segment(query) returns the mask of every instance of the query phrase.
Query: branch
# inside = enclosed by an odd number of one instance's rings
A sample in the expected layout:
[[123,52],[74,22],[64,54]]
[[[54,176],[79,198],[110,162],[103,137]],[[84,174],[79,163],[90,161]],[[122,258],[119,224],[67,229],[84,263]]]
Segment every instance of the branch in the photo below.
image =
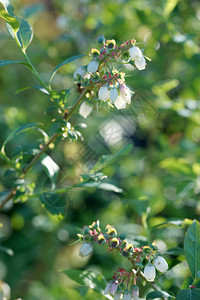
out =
[[[21,177],[20,177],[21,179],[25,177],[28,172],[39,159],[41,156],[49,146],[52,143],[56,140],[56,138],[60,136],[62,134],[58,133],[54,133],[47,143],[43,145],[42,149],[40,151],[30,162],[23,170],[23,173]],[[89,88],[85,88],[80,95],[77,100],[74,104],[69,112],[66,117],[65,120],[68,121],[73,113],[77,107],[82,101],[85,95],[89,90]],[[0,202],[0,212],[4,207],[14,196],[16,192],[17,188],[12,188],[8,195]]]

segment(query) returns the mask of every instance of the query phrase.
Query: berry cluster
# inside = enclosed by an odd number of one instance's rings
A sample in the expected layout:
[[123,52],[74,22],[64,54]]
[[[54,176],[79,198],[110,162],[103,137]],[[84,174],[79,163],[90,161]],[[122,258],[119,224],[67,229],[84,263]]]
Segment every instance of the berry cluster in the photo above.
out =
[[127,258],[132,265],[131,271],[126,271],[125,269],[119,268],[119,270],[115,272],[111,281],[107,285],[105,289],[105,294],[109,294],[113,295],[115,300],[123,298],[124,299],[138,299],[139,295],[139,289],[137,285],[137,280],[140,278],[144,279],[147,281],[154,281],[156,276],[156,269],[162,273],[166,272],[168,268],[168,265],[164,258],[158,255],[158,247],[154,244],[143,246],[140,248],[134,248],[134,245],[126,240],[124,234],[118,235],[116,228],[114,226],[108,225],[106,227],[106,231],[102,232],[100,228],[99,221],[96,222],[94,222],[89,226],[84,226],[82,230],[81,234],[78,234],[79,239],[83,242],[83,244],[80,250],[79,255],[83,257],[89,255],[93,250],[93,243],[95,242],[101,245],[105,244],[108,249],[107,252],[119,252],[122,256]]
[[[131,91],[126,85],[125,78],[126,74],[120,70],[124,67],[129,70],[136,68],[139,70],[144,70],[146,66],[146,60],[141,50],[136,46],[136,42],[134,39],[126,41],[119,46],[117,46],[114,39],[105,41],[105,39],[102,35],[96,40],[101,44],[103,44],[100,50],[93,48],[92,49],[89,54],[91,60],[88,65],[78,67],[74,73],[74,78],[77,83],[79,90],[81,90],[86,87],[92,87],[92,93],[89,93],[88,98],[94,98],[95,94],[96,94],[98,100],[102,102],[107,102],[110,106],[114,106],[118,109],[124,109],[128,103],[129,105],[131,101]],[[83,103],[79,112],[83,117],[87,117],[91,111],[91,108]],[[120,69],[116,69],[113,65],[118,63],[120,65]]]

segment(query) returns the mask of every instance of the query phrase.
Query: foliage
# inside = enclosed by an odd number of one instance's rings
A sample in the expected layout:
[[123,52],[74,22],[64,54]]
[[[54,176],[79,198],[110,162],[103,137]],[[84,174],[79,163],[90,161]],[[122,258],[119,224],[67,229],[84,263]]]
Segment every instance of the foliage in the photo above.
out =
[[[199,299],[199,211],[199,180],[200,172],[199,149],[199,105],[197,100],[199,93],[199,10],[197,1],[131,1],[127,0],[119,1],[48,1],[43,4],[12,0],[12,5],[5,1],[0,2],[1,67],[0,136],[1,153],[0,170],[1,181],[0,204],[7,198],[7,202],[0,214],[0,279],[0,296],[11,288],[11,298],[34,299],[105,299],[103,293],[106,283],[121,263],[126,268],[131,268],[120,255],[105,254],[100,245],[94,244],[94,252],[90,259],[78,257],[80,243],[74,243],[80,227],[100,218],[102,225],[115,225],[118,232],[126,232],[126,239],[136,247],[148,246],[154,239],[169,265],[169,270],[155,279],[159,292],[140,282],[140,295],[142,299],[170,298]],[[88,57],[96,37],[102,34],[116,40],[118,45],[134,38],[147,57],[152,57],[145,71],[127,71],[126,83],[134,93],[131,104],[121,112],[106,104],[98,105],[98,98],[86,98],[87,104],[94,106],[91,115],[85,120],[74,110],[69,122],[68,115],[79,96],[72,75],[80,65],[85,66],[89,63]],[[45,146],[45,148],[35,164],[34,159]],[[59,269],[65,270],[66,276]]]

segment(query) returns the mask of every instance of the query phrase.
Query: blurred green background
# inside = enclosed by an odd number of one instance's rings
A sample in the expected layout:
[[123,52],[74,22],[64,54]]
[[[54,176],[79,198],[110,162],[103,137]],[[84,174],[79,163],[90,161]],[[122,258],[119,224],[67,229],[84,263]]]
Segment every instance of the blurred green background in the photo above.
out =
[[[114,38],[118,44],[129,39],[135,38],[146,55],[152,59],[145,71],[126,72],[131,76],[127,78],[128,85],[135,93],[130,106],[124,111],[102,109],[95,111],[85,120],[77,113],[71,118],[72,123],[87,122],[88,128],[82,131],[87,146],[102,154],[115,154],[126,144],[132,144],[130,152],[120,156],[102,170],[108,177],[107,181],[125,190],[122,194],[95,189],[85,190],[73,190],[65,195],[68,204],[65,218],[61,220],[50,215],[41,205],[39,199],[30,199],[25,203],[8,206],[0,215],[0,220],[3,225],[0,229],[1,245],[13,249],[14,255],[10,256],[6,253],[0,251],[0,278],[11,286],[13,300],[18,297],[26,300],[81,299],[101,299],[92,291],[78,287],[58,270],[71,268],[96,270],[110,279],[114,270],[126,263],[117,256],[113,257],[97,246],[92,257],[83,259],[77,255],[81,244],[69,245],[76,240],[76,235],[84,224],[90,224],[99,218],[103,228],[108,223],[116,226],[119,231],[127,233],[127,237],[137,245],[137,239],[145,241],[149,238],[157,241],[159,248],[164,252],[171,247],[182,247],[185,229],[180,226],[154,227],[172,218],[179,219],[199,219],[200,209],[199,195],[200,191],[200,104],[199,100],[200,88],[200,64],[199,45],[200,9],[198,1],[158,0],[147,1],[143,0],[94,1],[90,0],[71,1],[57,0],[35,1],[11,1],[17,14],[27,19],[34,29],[34,38],[27,52],[40,74],[46,81],[54,67],[68,57],[79,54],[88,54],[92,47],[97,47],[96,38],[99,34],[104,34],[107,39]],[[50,134],[54,126],[51,122],[55,112],[44,113],[51,104],[48,98],[35,89],[31,89],[18,93],[14,91],[27,86],[38,85],[28,69],[19,65],[12,65],[0,69],[0,145],[12,130],[25,123],[43,122],[43,129]],[[87,172],[88,164],[92,163],[90,155],[87,159],[81,151],[83,145],[82,141],[72,142],[65,140],[58,143],[53,150],[47,151],[60,167],[58,182],[60,187],[79,182],[81,173]],[[159,276],[162,288],[176,293],[189,274],[180,248],[178,256],[168,254],[166,258],[171,268],[166,275]],[[53,80],[54,89],[63,89],[72,88],[70,99],[72,103],[77,96],[72,75],[77,66],[89,62],[87,57],[63,67]],[[4,21],[0,20],[0,43],[1,59],[23,60],[19,49],[6,30]],[[7,152],[12,153],[17,146],[27,150],[38,145],[39,133],[31,132],[21,135],[8,144]],[[35,182],[37,191],[49,184],[42,166],[38,163],[28,175],[30,182]],[[11,183],[3,177],[7,167],[2,160],[0,166],[0,188],[3,192],[9,188]],[[108,126],[117,129],[115,139],[104,136]],[[144,288],[141,298],[147,292]]]

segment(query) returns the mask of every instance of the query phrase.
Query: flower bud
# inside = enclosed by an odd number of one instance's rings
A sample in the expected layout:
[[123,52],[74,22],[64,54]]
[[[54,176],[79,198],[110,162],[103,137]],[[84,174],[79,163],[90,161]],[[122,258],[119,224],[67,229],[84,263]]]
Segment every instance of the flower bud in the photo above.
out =
[[131,290],[132,294],[132,298],[135,300],[139,299],[139,290],[138,286],[135,285]]
[[144,246],[142,249],[143,254],[146,255],[150,255],[152,252],[152,248],[148,246]]
[[93,245],[90,243],[86,243],[84,244],[83,244],[79,252],[79,255],[82,257],[88,256],[93,250]]
[[117,238],[113,238],[111,241],[111,246],[112,248],[116,248],[119,244],[119,240]]
[[112,40],[107,40],[106,43],[107,48],[110,50],[114,48],[116,44],[116,42],[113,38]]
[[135,46],[129,49],[129,53],[132,59],[136,60],[140,60],[143,56],[141,50],[137,47]]
[[101,233],[100,233],[97,239],[99,244],[101,244],[105,242],[105,238],[103,234]]
[[107,231],[106,233],[111,236],[117,236],[117,231],[114,227],[110,226]]
[[93,107],[86,102],[85,101],[80,105],[79,112],[79,113],[82,117],[87,118],[89,116],[93,109]]
[[153,264],[157,270],[163,273],[167,271],[168,267],[168,265],[166,261],[163,257],[159,256],[155,258],[153,262]]
[[106,86],[102,86],[99,90],[98,95],[99,99],[103,101],[107,101],[109,99],[110,95],[110,93],[107,87]]
[[132,296],[130,292],[131,291],[125,291],[125,292],[123,296],[123,300],[132,300]]
[[81,66],[82,67],[79,67],[75,70],[74,75],[73,74],[75,80],[78,80],[80,78],[78,77],[84,78],[86,74],[87,73],[85,68]]
[[110,97],[111,101],[115,102],[117,100],[118,96],[118,89],[114,87],[115,88],[111,88],[110,91]]
[[120,300],[121,298],[121,294],[122,296],[121,292],[117,292],[116,294],[115,292],[114,299],[115,300]]
[[139,71],[140,70],[144,70],[146,66],[146,61],[144,57],[142,56],[140,60],[135,60],[135,64]]
[[94,48],[93,47],[90,53],[90,55],[94,58],[95,58],[99,57],[100,53],[99,50],[98,50]]
[[147,281],[154,281],[154,280],[156,276],[156,274],[155,267],[151,264],[150,263],[146,265],[144,269],[144,277],[145,277]]
[[87,67],[87,72],[89,73],[93,73],[97,72],[99,66],[99,62],[95,60],[94,60],[90,61],[90,62]]
[[105,39],[103,35],[99,35],[97,38],[97,42],[100,44],[104,43],[105,41]]

